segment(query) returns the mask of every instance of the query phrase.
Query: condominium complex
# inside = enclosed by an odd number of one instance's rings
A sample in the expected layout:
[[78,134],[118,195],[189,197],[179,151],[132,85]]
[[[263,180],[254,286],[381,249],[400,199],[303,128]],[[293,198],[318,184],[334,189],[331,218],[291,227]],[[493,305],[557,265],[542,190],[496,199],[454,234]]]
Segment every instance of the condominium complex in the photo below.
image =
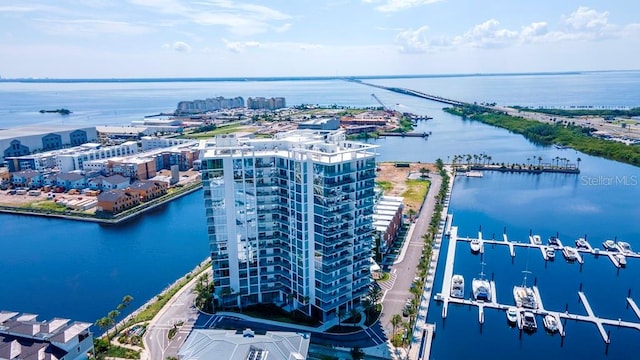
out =
[[253,98],[247,98],[247,109],[263,109],[274,110],[286,107],[286,103],[285,98],[281,97],[270,98],[258,97]]
[[216,305],[224,307],[263,303],[287,304],[289,309],[298,309],[322,321],[337,317],[338,310],[348,310],[356,306],[367,292],[370,284],[370,260],[372,252],[372,216],[374,204],[375,145],[346,141],[343,132],[299,130],[280,134],[272,139],[239,139],[232,135],[218,136],[213,146],[207,147],[202,157],[202,171],[208,231],[214,275]]

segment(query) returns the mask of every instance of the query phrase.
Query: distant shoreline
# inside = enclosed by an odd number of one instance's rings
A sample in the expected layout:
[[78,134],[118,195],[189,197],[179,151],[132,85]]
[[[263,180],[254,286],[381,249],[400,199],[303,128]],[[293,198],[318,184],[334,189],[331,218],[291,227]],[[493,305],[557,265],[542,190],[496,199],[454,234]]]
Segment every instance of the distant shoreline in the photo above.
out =
[[545,75],[574,75],[590,73],[617,72],[636,72],[640,70],[597,70],[583,71],[577,70],[575,71],[539,72],[490,73],[470,73],[448,74],[420,74],[398,75],[380,75],[326,76],[294,76],[288,77],[284,76],[266,77],[170,77],[148,78],[0,78],[0,82],[39,83],[123,83],[146,82],[150,83],[159,82],[234,82],[257,81],[313,81],[334,80],[357,79],[397,79],[420,78],[440,78],[510,76]]

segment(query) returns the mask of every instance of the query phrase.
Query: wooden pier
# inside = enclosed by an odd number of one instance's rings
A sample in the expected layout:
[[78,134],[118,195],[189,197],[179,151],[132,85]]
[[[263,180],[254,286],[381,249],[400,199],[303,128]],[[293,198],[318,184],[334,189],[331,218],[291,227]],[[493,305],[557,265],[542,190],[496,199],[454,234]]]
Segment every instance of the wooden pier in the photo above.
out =
[[[442,317],[446,319],[449,303],[465,305],[478,307],[478,323],[483,324],[485,320],[485,309],[495,309],[504,311],[513,306],[497,302],[497,298],[495,282],[491,281],[491,301],[486,302],[469,299],[454,298],[450,296],[450,288],[457,241],[471,241],[471,238],[457,238],[458,227],[452,226],[450,230],[450,236],[441,293],[436,295],[436,301],[443,301]],[[538,287],[532,286],[537,305],[537,309],[519,308],[519,312],[530,311],[541,318],[549,314],[555,316],[558,321],[558,331],[561,337],[566,335],[563,320],[573,320],[593,323],[597,328],[606,345],[611,342],[609,334],[603,325],[622,327],[640,330],[640,323],[613,319],[601,318],[596,316],[586,296],[582,291],[578,292],[578,296],[588,315],[573,314],[567,311],[562,312],[545,309]],[[513,246],[547,248],[544,244],[522,243],[509,241],[505,233],[502,240],[483,240],[480,230],[477,237],[484,243]],[[640,320],[640,309],[631,297],[627,297],[627,302]],[[578,249],[586,253],[596,253],[589,245],[587,249]],[[522,330],[522,323],[519,315],[517,322],[518,326]],[[640,254],[634,253],[625,256],[640,257]]]
[[382,132],[378,134],[380,135],[378,136],[405,137],[417,137],[428,138],[429,134],[426,132],[421,133],[411,132]]

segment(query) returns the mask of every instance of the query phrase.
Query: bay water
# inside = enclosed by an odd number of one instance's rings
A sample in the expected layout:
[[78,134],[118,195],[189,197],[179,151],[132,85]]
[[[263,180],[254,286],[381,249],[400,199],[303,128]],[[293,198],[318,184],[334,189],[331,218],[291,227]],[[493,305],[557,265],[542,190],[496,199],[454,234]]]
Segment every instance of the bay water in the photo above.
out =
[[[525,241],[531,230],[545,238],[558,232],[565,244],[587,234],[588,240],[598,248],[603,240],[616,237],[640,250],[639,168],[575,152],[534,145],[519,135],[443,113],[443,105],[340,80],[289,80],[285,81],[110,83],[0,83],[0,128],[46,123],[77,125],[127,124],[146,115],[172,111],[178,101],[220,96],[285,96],[288,105],[307,104],[354,106],[378,106],[370,94],[374,93],[388,106],[434,118],[420,123],[416,131],[432,132],[430,138],[386,138],[370,141],[379,145],[380,161],[411,161],[432,162],[439,158],[448,161],[456,154],[490,154],[494,162],[526,162],[540,155],[545,163],[558,156],[580,162],[580,175],[485,173],[484,178],[457,178],[450,209],[462,236],[474,236],[481,225],[485,237],[500,236],[505,228],[510,238]],[[198,191],[128,223],[116,226],[1,214],[0,219],[2,256],[0,262],[4,290],[0,294],[0,309],[39,313],[44,318],[59,316],[92,322],[114,308],[126,293],[134,296],[133,310],[208,256],[202,193]],[[550,75],[484,76],[367,80],[372,83],[409,88],[465,101],[492,102],[508,105],[545,106],[597,105],[635,107],[640,96],[640,72],[607,72]],[[606,257],[585,257],[584,266],[565,263],[559,255],[554,263],[544,263],[540,253],[519,248],[513,262],[505,246],[497,246],[484,253],[485,272],[495,277],[499,302],[510,303],[512,286],[522,283],[522,270],[532,271],[530,281],[537,281],[545,308],[585,313],[576,296],[580,283],[597,315],[638,321],[625,305],[628,291],[639,301],[640,260],[630,259],[627,268],[617,271]],[[508,327],[503,312],[487,311],[484,327],[479,328],[476,308],[451,307],[447,321],[442,322],[439,306],[433,302],[427,319],[438,326],[431,358],[492,357],[505,353],[528,359],[550,353],[549,358],[595,355],[605,357],[605,346],[596,328],[590,324],[568,322],[565,342],[541,332],[520,338],[518,332]],[[638,332],[613,328],[607,357],[620,358],[639,353]],[[468,281],[480,271],[480,258],[469,253],[466,243],[460,243],[453,272],[463,274]],[[37,110],[63,108],[73,110],[72,115],[40,114]],[[434,288],[439,290],[443,265],[439,264]]]

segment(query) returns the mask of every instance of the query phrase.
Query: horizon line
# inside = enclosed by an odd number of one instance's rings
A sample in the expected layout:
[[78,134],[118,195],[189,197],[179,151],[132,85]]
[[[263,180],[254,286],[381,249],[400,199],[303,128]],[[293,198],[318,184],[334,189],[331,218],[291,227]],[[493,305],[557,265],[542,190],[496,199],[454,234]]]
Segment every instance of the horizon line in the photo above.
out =
[[588,73],[611,72],[634,72],[639,70],[584,70],[562,71],[520,72],[516,72],[498,73],[494,72],[488,73],[456,73],[434,74],[375,75],[319,76],[263,76],[245,77],[241,76],[227,77],[141,77],[137,78],[133,77],[129,78],[124,77],[102,78],[58,78],[36,77],[4,78],[0,77],[0,82],[32,82],[30,83],[49,82],[53,83],[60,82],[191,82],[236,81],[273,81],[296,80],[346,80],[369,79],[433,78],[452,77],[511,76],[534,75],[566,75]]

